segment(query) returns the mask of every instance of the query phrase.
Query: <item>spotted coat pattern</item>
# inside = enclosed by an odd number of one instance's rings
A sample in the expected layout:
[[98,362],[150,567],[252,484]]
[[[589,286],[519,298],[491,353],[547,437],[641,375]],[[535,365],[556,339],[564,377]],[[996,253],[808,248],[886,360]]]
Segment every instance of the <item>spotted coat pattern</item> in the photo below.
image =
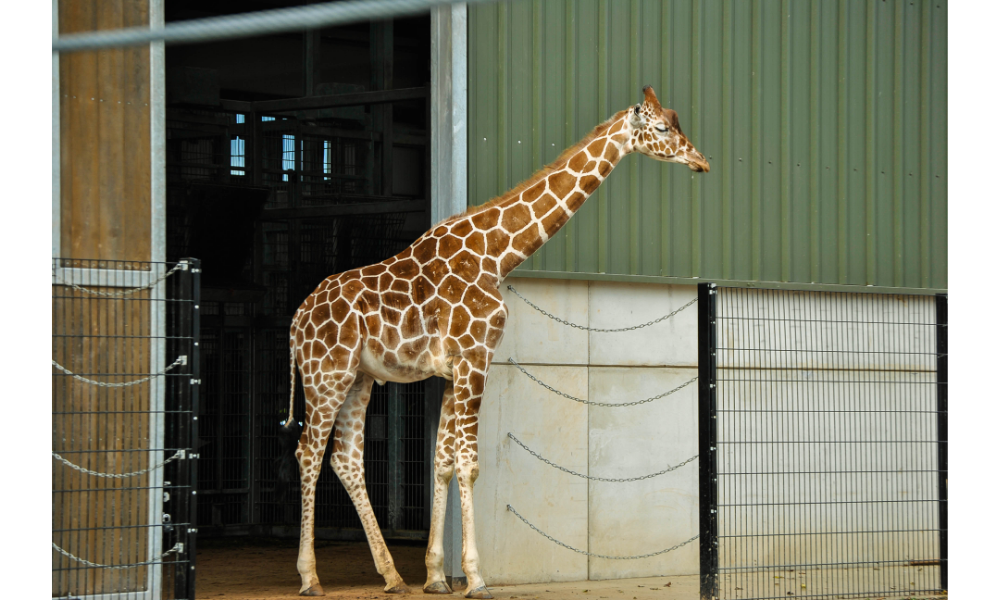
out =
[[475,541],[472,494],[478,471],[478,415],[491,361],[502,337],[508,313],[498,289],[504,278],[548,240],[569,220],[627,153],[638,152],[663,161],[685,164],[695,171],[709,171],[708,163],[681,132],[675,111],[661,108],[651,87],[645,87],[645,102],[618,113],[518,187],[486,204],[439,223],[402,252],[384,262],[330,276],[301,304],[292,321],[290,345],[293,406],[295,367],[299,369],[306,397],[306,421],[296,453],[300,468],[302,492],[302,524],[298,566],[304,595],[322,595],[313,548],[315,490],[328,437],[335,434],[331,463],[348,492],[360,516],[379,573],[385,578],[387,592],[408,592],[384,543],[365,489],[363,459],[365,414],[374,381],[414,382],[436,375],[447,379],[434,461],[434,496],[426,564],[428,571],[424,592],[450,593],[443,571],[443,529],[447,486],[455,473],[458,477],[463,529],[462,565],[469,582],[467,597],[491,598],[481,576]]

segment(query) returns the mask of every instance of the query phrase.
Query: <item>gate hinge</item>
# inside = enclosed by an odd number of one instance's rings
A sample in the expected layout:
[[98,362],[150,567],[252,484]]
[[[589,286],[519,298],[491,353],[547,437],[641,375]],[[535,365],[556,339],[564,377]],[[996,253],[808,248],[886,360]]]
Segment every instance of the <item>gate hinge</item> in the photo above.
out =
[[200,379],[191,378],[190,383],[192,385],[200,385],[201,381]]

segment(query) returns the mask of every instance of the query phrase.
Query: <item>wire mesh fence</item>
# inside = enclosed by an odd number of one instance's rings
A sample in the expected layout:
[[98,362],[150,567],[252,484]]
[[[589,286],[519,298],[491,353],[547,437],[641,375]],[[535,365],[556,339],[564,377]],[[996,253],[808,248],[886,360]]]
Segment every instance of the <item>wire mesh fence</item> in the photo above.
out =
[[167,263],[56,259],[53,263],[52,302],[53,521],[52,597],[193,598],[194,531],[193,522],[196,422],[198,376],[197,317],[198,261]]
[[703,286],[701,319],[702,417],[702,456],[713,457],[702,464],[702,596],[723,598],[876,597],[934,594],[947,588],[946,501],[946,371],[940,368],[946,357],[946,299],[932,297],[737,289]]

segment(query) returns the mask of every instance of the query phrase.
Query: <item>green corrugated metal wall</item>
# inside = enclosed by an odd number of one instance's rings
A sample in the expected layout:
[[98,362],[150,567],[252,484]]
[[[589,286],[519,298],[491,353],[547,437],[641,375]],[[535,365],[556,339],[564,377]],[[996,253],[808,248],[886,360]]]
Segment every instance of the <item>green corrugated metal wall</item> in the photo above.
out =
[[469,204],[481,204],[526,178],[613,113],[641,100],[641,86],[652,83],[663,105],[676,109],[687,136],[711,160],[712,172],[698,175],[679,165],[662,164],[638,155],[628,156],[570,223],[517,271],[567,272],[944,289],[947,285],[947,2],[943,0],[796,1],[644,0],[516,0],[469,7]]

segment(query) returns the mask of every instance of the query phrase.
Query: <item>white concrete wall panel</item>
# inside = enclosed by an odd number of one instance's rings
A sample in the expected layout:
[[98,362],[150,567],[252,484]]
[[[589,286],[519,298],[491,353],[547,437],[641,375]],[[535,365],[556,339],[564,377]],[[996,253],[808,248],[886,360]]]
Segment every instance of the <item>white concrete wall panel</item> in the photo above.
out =
[[[937,498],[936,447],[936,427],[934,298],[791,293],[778,294],[764,290],[724,290],[720,296],[721,348],[719,359],[719,438],[773,443],[720,445],[720,529],[752,536],[720,539],[720,549],[764,562],[793,556],[812,564],[864,560],[929,560],[937,557],[937,504],[911,501]],[[621,333],[587,333],[555,322],[528,306],[501,285],[510,313],[505,338],[496,355],[483,406],[480,433],[481,474],[476,490],[478,538],[484,574],[491,584],[692,574],[698,573],[698,542],[664,555],[640,560],[588,559],[542,538],[505,509],[508,502],[534,524],[563,543],[599,554],[627,556],[654,552],[691,538],[698,530],[698,461],[656,478],[630,483],[588,482],[545,465],[505,437],[509,431],[542,456],[569,469],[597,476],[630,477],[658,471],[697,454],[697,386],[693,384],[669,397],[628,408],[588,407],[546,391],[505,361],[511,356],[544,382],[568,394],[598,402],[635,402],[667,391],[697,375],[697,304],[658,325]],[[617,328],[649,322],[695,299],[697,287],[514,278],[508,280],[521,294],[554,315],[590,327]],[[847,537],[840,533],[846,521],[873,534]],[[809,535],[752,537],[778,530]],[[795,320],[853,322],[803,325]],[[727,321],[737,310],[752,318]]]
[[[698,464],[697,459],[675,471],[646,480],[634,482],[590,482],[590,524],[589,547],[591,552],[615,556],[633,556],[658,551],[689,539],[698,533]],[[670,396],[637,406],[621,408],[592,407],[590,411],[590,475],[602,477],[627,478],[656,472],[677,464],[697,454],[697,386],[692,384]],[[590,367],[590,399],[603,402],[628,402],[648,398],[674,388],[697,376],[697,369],[679,368]],[[590,559],[590,579],[606,579],[699,573],[698,545],[696,540],[684,547],[656,557],[634,560]]]
[[[500,363],[492,366],[480,415],[479,440],[480,476],[475,487],[477,539],[483,577],[492,585],[587,579],[587,557],[556,546],[527,527],[505,508],[509,503],[528,520],[557,539],[577,548],[586,548],[588,527],[588,493],[586,480],[559,471],[539,461],[507,438],[508,431],[537,452],[555,463],[585,474],[588,468],[587,406],[555,395],[532,382],[512,366]],[[555,387],[582,399],[588,396],[586,366],[532,366],[533,373]]]
[[[674,366],[697,367],[697,303],[666,321],[633,331],[617,333],[605,333],[591,332],[590,337],[590,365],[615,366]],[[629,284],[610,282],[590,282],[590,326],[597,328],[618,328],[642,324],[663,316],[691,301],[698,295],[696,286]]]
[[568,321],[585,326],[589,323],[589,282],[568,280],[542,280],[526,279],[509,279],[499,287],[509,312],[504,337],[494,359],[494,363],[505,363],[509,357],[522,364],[545,364],[588,365],[588,339],[586,331],[566,326],[548,318],[526,304],[506,287],[511,284],[523,296],[548,312]]

